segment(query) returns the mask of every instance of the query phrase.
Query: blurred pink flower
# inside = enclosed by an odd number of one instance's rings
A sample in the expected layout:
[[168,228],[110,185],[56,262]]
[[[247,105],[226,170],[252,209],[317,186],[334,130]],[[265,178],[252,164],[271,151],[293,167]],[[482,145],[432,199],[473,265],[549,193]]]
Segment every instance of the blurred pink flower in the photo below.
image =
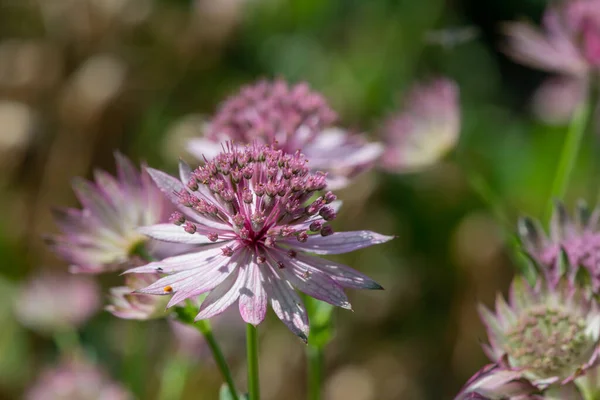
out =
[[[543,91],[536,95],[536,102],[542,102],[546,106],[534,105],[538,111],[572,110],[585,99],[591,75],[600,68],[600,0],[564,0],[549,6],[543,17],[541,30],[527,22],[513,22],[506,24],[505,32],[507,36],[506,53],[518,62],[535,68],[562,75],[563,89],[548,83]],[[573,115],[561,113],[557,115],[543,114],[543,120],[554,123],[564,123]],[[557,89],[568,97],[553,96],[544,100],[544,94],[556,94]],[[548,93],[549,89],[555,89],[552,93]],[[551,102],[559,103],[553,106]],[[559,118],[567,116],[563,120]]]
[[136,250],[147,242],[147,237],[137,231],[137,227],[155,224],[167,219],[172,206],[156,187],[146,172],[139,173],[129,160],[121,154],[116,153],[117,169],[117,179],[102,171],[95,171],[95,184],[81,179],[75,179],[74,189],[83,206],[83,210],[73,209],[60,209],[55,211],[55,218],[63,234],[48,238],[48,243],[55,252],[71,264],[71,272],[82,273],[99,273],[122,268],[124,263],[130,261]]
[[503,368],[495,364],[489,364],[476,373],[465,385],[454,400],[490,400],[494,399],[515,400],[544,399],[534,393],[539,393],[538,389],[525,379],[521,377],[520,372]]
[[381,143],[368,143],[363,135],[355,134],[333,126],[337,119],[336,113],[332,110],[324,97],[318,93],[311,91],[306,82],[291,86],[283,80],[261,81],[255,84],[242,87],[238,94],[229,98],[223,102],[215,116],[205,128],[205,137],[190,140],[188,150],[199,159],[211,159],[222,151],[223,142],[231,140],[235,143],[244,144],[256,142],[269,145],[275,144],[277,148],[287,153],[292,154],[299,150],[307,156],[310,168],[314,171],[320,170],[328,173],[328,185],[331,191],[347,186],[356,175],[372,167],[383,150]]
[[545,389],[549,387],[567,385],[585,373],[589,369],[597,365],[600,339],[600,311],[597,302],[585,288],[580,288],[563,279],[554,284],[542,279],[532,288],[523,278],[516,277],[511,285],[508,305],[500,294],[496,299],[496,314],[481,305],[479,309],[481,317],[487,328],[489,344],[484,346],[484,350],[491,360],[507,370],[515,373],[514,378],[525,378],[539,389]]
[[385,151],[382,160],[383,167],[392,172],[402,173],[417,171],[432,165],[454,148],[459,138],[460,126],[459,90],[456,84],[448,79],[441,78],[428,83],[416,85],[412,88],[405,101],[405,108],[399,113],[390,117],[384,124]]
[[[542,271],[550,281],[555,282],[565,273],[573,281],[578,267],[584,267],[589,273],[594,291],[600,290],[600,239],[600,208],[591,213],[585,202],[580,202],[576,210],[574,218],[570,217],[562,203],[556,203],[550,226],[550,231],[548,237],[545,233],[539,222],[523,217],[519,222],[519,234],[525,250],[542,267]],[[565,254],[570,265],[574,267],[562,272],[559,267],[562,250]]]
[[578,106],[586,96],[587,88],[587,83],[581,79],[565,76],[557,76],[549,78],[536,90],[532,101],[534,115],[540,120],[550,125],[558,125],[563,124],[571,119]]
[[125,389],[118,384],[112,381],[100,370],[95,365],[83,360],[65,359],[58,365],[48,368],[42,372],[38,379],[28,391],[25,395],[25,400],[129,400],[133,398]]
[[344,308],[351,308],[342,288],[381,289],[379,285],[364,275],[344,265],[311,256],[305,252],[320,254],[340,254],[388,241],[393,237],[366,231],[334,233],[328,222],[334,219],[339,208],[335,195],[329,192],[311,201],[315,195],[326,187],[325,174],[310,173],[305,157],[301,153],[287,154],[270,146],[255,144],[244,148],[227,145],[224,151],[193,172],[182,163],[180,181],[160,171],[149,169],[149,173],[180,210],[172,216],[172,224],[161,224],[139,230],[157,240],[198,245],[196,252],[169,258],[127,271],[131,273],[164,273],[168,275],[138,292],[159,295],[173,294],[168,306],[210,291],[200,308],[196,320],[209,318],[219,314],[235,302],[239,302],[239,310],[245,322],[257,325],[265,318],[268,299],[276,314],[293,332],[305,340],[308,333],[308,319],[302,301],[292,286],[313,297]]
[[162,297],[142,294],[133,292],[136,290],[141,289],[155,282],[160,278],[160,274],[145,274],[143,275],[127,275],[125,278],[125,286],[116,287],[110,288],[109,302],[110,304],[105,308],[116,317],[126,319],[145,320],[163,317],[167,315],[166,309],[167,300]]
[[22,324],[32,329],[45,333],[51,333],[65,329],[77,328],[85,323],[100,307],[99,288],[93,280],[85,277],[47,271],[43,271],[24,283],[20,290],[15,303],[15,312],[18,319]]

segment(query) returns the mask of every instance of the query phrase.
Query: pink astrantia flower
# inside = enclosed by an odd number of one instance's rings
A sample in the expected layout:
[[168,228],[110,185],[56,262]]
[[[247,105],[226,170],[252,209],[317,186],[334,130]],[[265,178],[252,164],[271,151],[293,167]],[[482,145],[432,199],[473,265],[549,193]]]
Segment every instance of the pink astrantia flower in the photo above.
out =
[[[565,273],[573,280],[578,267],[582,267],[587,270],[591,278],[592,287],[596,291],[600,290],[600,208],[591,212],[584,202],[579,202],[574,218],[570,217],[562,203],[556,203],[551,222],[549,235],[546,235],[539,222],[523,217],[519,222],[519,234],[524,247],[528,254],[542,267],[542,271],[550,281],[556,282]],[[560,269],[561,254],[563,251],[566,256],[568,263],[574,267],[566,271]]]
[[86,400],[130,400],[134,398],[122,387],[108,378],[105,373],[89,362],[79,359],[65,359],[59,365],[51,367],[43,371],[38,379],[23,397],[27,400],[65,400],[69,399]]
[[74,181],[74,190],[84,209],[60,209],[54,213],[62,234],[48,239],[49,244],[55,252],[71,264],[71,272],[84,273],[98,273],[122,268],[125,263],[130,261],[137,248],[147,242],[147,237],[137,231],[137,227],[155,224],[167,220],[173,206],[156,187],[146,172],[139,173],[128,159],[117,152],[117,179],[102,171],[95,171],[95,184],[81,179]]
[[277,316],[296,334],[305,340],[308,333],[308,319],[301,298],[295,293],[294,287],[316,298],[344,308],[351,308],[342,288],[381,289],[379,285],[364,275],[344,265],[312,256],[308,254],[340,254],[388,241],[393,238],[368,231],[334,233],[328,223],[336,217],[339,205],[331,191],[311,201],[311,198],[326,187],[325,174],[309,172],[305,157],[301,153],[287,154],[270,146],[255,144],[242,148],[228,144],[223,152],[192,172],[185,164],[181,164],[179,180],[157,170],[149,169],[150,174],[159,186],[181,210],[172,215],[172,224],[161,224],[139,230],[155,239],[197,245],[196,251],[132,269],[128,273],[163,273],[168,275],[138,292],[159,295],[173,295],[167,306],[173,306],[188,298],[210,292],[202,304],[196,319],[210,318],[221,313],[237,300],[243,320],[256,325],[264,319],[269,301]]
[[143,275],[127,275],[125,278],[125,286],[114,287],[109,289],[110,294],[109,299],[109,304],[105,309],[118,318],[126,319],[145,320],[163,317],[167,315],[165,308],[167,301],[163,297],[147,295],[133,292],[136,290],[141,289],[153,283],[159,279],[161,275],[155,274],[147,274]]
[[413,87],[406,99],[404,108],[400,113],[389,118],[384,124],[385,150],[382,160],[383,167],[389,171],[401,173],[418,171],[434,164],[454,147],[458,141],[460,128],[459,91],[455,83],[447,79],[438,79],[431,82]]
[[22,286],[15,302],[15,313],[18,319],[23,325],[43,333],[54,333],[61,330],[76,328],[84,324],[100,307],[100,292],[96,283],[87,277],[75,276],[64,273],[56,273],[45,271],[34,276]]
[[528,381],[522,377],[518,371],[503,368],[495,364],[490,364],[484,367],[468,380],[455,399],[456,400],[473,400],[477,399],[481,400],[504,399],[509,400],[544,399],[538,395],[540,391]]
[[[513,22],[506,25],[507,42],[506,49],[507,53],[518,62],[536,68],[561,75],[560,81],[554,81],[553,86],[543,85],[544,90],[552,89],[565,93],[565,97],[544,98],[542,93],[536,95],[536,101],[543,101],[547,109],[551,110],[557,107],[572,110],[563,121],[557,120],[557,116],[543,115],[544,120],[551,123],[567,121],[576,108],[585,98],[590,77],[600,68],[600,0],[565,0],[549,6],[543,17],[541,30],[527,22]],[[559,105],[547,107],[549,101],[557,101]],[[545,109],[535,105],[541,112]],[[557,83],[562,84],[561,88],[556,87]]]
[[309,166],[314,171],[325,171],[328,175],[328,184],[331,191],[348,185],[353,177],[373,166],[383,149],[380,143],[368,143],[364,136],[350,133],[333,125],[338,117],[321,94],[311,91],[306,82],[291,86],[283,80],[275,81],[260,81],[256,84],[242,87],[238,94],[225,100],[212,120],[206,125],[204,137],[190,140],[188,150],[201,160],[213,158],[222,151],[222,143],[230,140],[241,145],[256,142],[269,145],[276,143],[277,148],[287,153],[292,154],[299,150],[305,154],[310,161]]
[[554,284],[541,279],[534,289],[519,276],[512,281],[508,305],[500,294],[496,299],[496,314],[481,305],[479,309],[481,317],[487,328],[489,344],[483,347],[490,359],[507,370],[517,372],[516,378],[524,378],[540,389],[568,384],[597,364],[600,338],[600,313],[598,305],[587,289],[576,287],[564,279]]

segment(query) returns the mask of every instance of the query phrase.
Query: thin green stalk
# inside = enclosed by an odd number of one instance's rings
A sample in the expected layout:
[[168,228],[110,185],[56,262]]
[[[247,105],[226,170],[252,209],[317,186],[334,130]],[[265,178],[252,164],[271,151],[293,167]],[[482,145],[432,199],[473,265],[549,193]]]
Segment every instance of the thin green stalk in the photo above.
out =
[[234,400],[238,400],[238,393],[228,365],[222,352],[213,334],[209,320],[201,320],[193,324],[203,335],[212,353],[216,363],[224,378],[230,392],[231,398]]
[[308,296],[304,296],[304,300],[309,317],[310,323],[310,340],[306,349],[308,371],[307,372],[307,398],[310,400],[316,400],[320,399],[321,391],[321,386],[323,381],[324,359],[324,350],[333,337],[333,327],[332,320],[334,307],[327,303],[315,299]]
[[324,360],[323,347],[310,345],[307,347],[308,369],[308,390],[307,399],[312,400],[320,400],[321,396],[322,370]]
[[79,340],[79,336],[78,332],[70,327],[66,327],[53,335],[53,339],[60,353],[64,355],[73,353],[78,351],[82,348]]
[[161,377],[160,390],[158,399],[161,400],[181,399],[183,391],[185,387],[185,382],[189,372],[189,359],[178,355],[167,357],[167,362]]
[[551,194],[546,208],[546,212],[545,216],[547,221],[550,221],[554,206],[554,201],[562,199],[566,191],[581,145],[582,138],[585,131],[591,110],[590,101],[585,101],[577,108],[569,126],[567,134],[563,146],[554,180],[552,185]]
[[246,334],[247,350],[248,380],[248,384],[249,400],[260,400],[259,371],[258,341],[257,328],[251,324],[247,324]]

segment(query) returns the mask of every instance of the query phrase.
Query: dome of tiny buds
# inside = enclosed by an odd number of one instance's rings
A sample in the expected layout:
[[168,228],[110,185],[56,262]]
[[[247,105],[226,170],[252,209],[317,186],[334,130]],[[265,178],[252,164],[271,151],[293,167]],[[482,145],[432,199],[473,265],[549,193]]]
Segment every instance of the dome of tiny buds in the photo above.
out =
[[303,83],[291,86],[283,80],[261,81],[255,84],[243,87],[237,95],[226,100],[221,106],[211,123],[207,136],[216,141],[224,137],[243,143],[252,143],[255,139],[267,144],[278,142],[278,147],[290,154],[302,148],[304,144],[337,119],[336,113],[331,109],[326,100],[321,94],[311,91],[307,84]]
[[550,378],[554,376],[566,376],[575,373],[580,363],[584,363],[589,355],[589,350],[594,346],[595,342],[589,338],[586,332],[586,322],[584,318],[576,315],[571,315],[567,312],[558,308],[541,308],[529,310],[523,313],[515,326],[508,332],[505,350],[512,360],[515,367],[529,367],[536,376],[542,378]]
[[564,279],[552,284],[543,280],[533,289],[521,278],[515,278],[511,287],[511,297],[508,305],[500,295],[496,301],[496,314],[492,313],[483,307],[480,308],[481,316],[487,327],[490,345],[485,348],[492,361],[503,364],[506,368],[523,373],[522,377],[528,379],[536,386],[543,387],[553,383],[567,383],[584,373],[598,362],[598,346],[600,338],[600,314],[597,303],[586,289],[575,286]]
[[[228,144],[227,150],[192,172],[186,189],[176,193],[182,206],[191,208],[200,215],[217,223],[223,223],[231,225],[235,234],[239,240],[238,245],[251,247],[260,253],[261,246],[273,246],[276,241],[282,238],[296,237],[299,242],[306,242],[309,232],[325,231],[325,235],[333,233],[330,227],[322,225],[336,218],[336,213],[328,204],[335,200],[336,196],[330,192],[309,202],[314,193],[326,188],[325,174],[311,173],[306,165],[307,161],[301,153],[287,154],[280,150],[270,146],[256,144],[242,148]],[[191,234],[197,233],[197,226],[193,222],[187,221],[181,213],[174,213],[170,220],[177,225],[182,225],[185,231]],[[204,233],[210,241],[215,242],[219,239],[219,231]],[[309,220],[308,226],[302,223]]]

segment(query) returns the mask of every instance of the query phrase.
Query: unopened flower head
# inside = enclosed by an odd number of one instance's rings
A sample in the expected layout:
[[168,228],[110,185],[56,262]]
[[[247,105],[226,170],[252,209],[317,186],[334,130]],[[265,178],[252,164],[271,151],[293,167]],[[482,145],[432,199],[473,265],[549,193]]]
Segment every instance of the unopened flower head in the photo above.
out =
[[[536,260],[550,281],[557,281],[564,273],[573,281],[578,267],[584,267],[589,273],[594,291],[600,290],[600,229],[600,208],[591,212],[584,202],[580,202],[576,209],[574,219],[570,216],[562,203],[556,203],[551,222],[549,236],[546,235],[539,222],[523,217],[519,222],[519,232],[524,248],[532,258]],[[567,271],[560,270],[561,257],[564,253],[570,267]]]
[[54,273],[47,271],[37,274],[22,286],[15,303],[15,312],[18,319],[23,325],[40,332],[52,334],[65,329],[77,328],[84,324],[100,307],[100,292],[96,283],[87,277],[75,276],[64,273]]
[[384,133],[386,148],[382,159],[383,167],[392,172],[413,172],[433,165],[454,147],[458,141],[460,128],[459,89],[455,83],[447,79],[440,78],[425,84],[421,84],[414,87],[407,97],[404,109],[399,113],[391,117],[384,124]]
[[518,372],[520,377],[526,378],[535,386],[541,389],[553,384],[565,385],[584,373],[587,369],[596,365],[598,358],[598,347],[600,336],[600,313],[596,302],[585,289],[574,286],[565,279],[553,284],[541,279],[534,289],[521,278],[515,278],[511,286],[508,305],[500,294],[497,298],[495,314],[484,307],[480,306],[480,314],[487,328],[489,343],[484,349],[492,361],[501,364],[503,368]]
[[102,171],[95,171],[95,184],[78,178],[74,183],[74,190],[84,209],[60,209],[55,212],[56,220],[63,234],[47,239],[52,249],[71,264],[71,272],[96,273],[117,269],[132,258],[138,247],[144,245],[148,239],[137,231],[137,227],[155,224],[167,218],[171,205],[156,187],[146,172],[139,173],[128,159],[117,152],[116,156],[118,172],[117,179]]
[[148,169],[158,185],[180,208],[172,217],[172,223],[139,229],[154,239],[198,245],[195,252],[169,258],[130,270],[135,273],[162,273],[167,275],[139,292],[158,295],[173,294],[168,306],[210,291],[200,308],[197,319],[209,318],[220,313],[237,300],[242,318],[249,323],[258,324],[264,319],[269,299],[276,314],[290,329],[303,338],[309,333],[306,311],[293,286],[313,297],[346,308],[351,308],[342,287],[373,289],[381,288],[374,281],[346,266],[311,256],[305,253],[340,254],[390,240],[390,237],[367,231],[334,233],[329,223],[335,219],[340,205],[331,191],[316,197],[326,187],[325,174],[309,172],[305,157],[300,153],[288,154],[271,146],[255,144],[242,148],[228,144],[223,152],[194,171],[182,164],[180,181],[156,170]]
[[347,185],[349,180],[361,172],[371,167],[382,152],[382,145],[375,143],[368,143],[362,135],[354,134],[333,126],[337,119],[337,115],[322,95],[311,90],[305,82],[291,86],[283,80],[261,81],[253,85],[243,87],[238,94],[226,100],[206,127],[205,137],[191,140],[188,147],[189,151],[200,159],[211,158],[222,151],[222,143],[230,140],[238,144],[249,144],[255,142],[262,144],[273,145],[291,155],[300,149],[310,160],[310,169],[328,172],[328,186],[333,190]]
[[67,399],[88,400],[130,400],[134,398],[122,387],[118,384],[110,380],[103,371],[99,370],[96,366],[85,360],[77,359],[65,359],[59,365],[48,368],[42,372],[38,379],[28,391],[25,396],[25,400],[63,400]]
[[538,395],[539,390],[528,381],[521,376],[520,372],[504,368],[496,364],[489,364],[476,373],[464,386],[454,400],[535,400],[541,400],[544,398]]
[[159,274],[139,274],[135,275],[127,275],[125,278],[125,286],[115,287],[110,289],[109,304],[105,309],[117,317],[125,319],[145,320],[164,317],[167,314],[165,309],[167,302],[163,297],[149,295],[133,292],[136,290],[141,289],[155,282],[160,278]]

